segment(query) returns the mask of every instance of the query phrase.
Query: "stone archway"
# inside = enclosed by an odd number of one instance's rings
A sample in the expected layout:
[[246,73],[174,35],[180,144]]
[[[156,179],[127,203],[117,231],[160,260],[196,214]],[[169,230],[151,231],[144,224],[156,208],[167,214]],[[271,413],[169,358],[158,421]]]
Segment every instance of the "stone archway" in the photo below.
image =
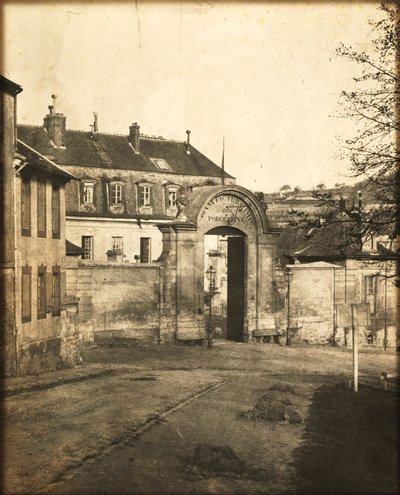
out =
[[255,333],[275,334],[275,326],[273,300],[274,251],[276,235],[269,227],[264,208],[251,192],[240,186],[206,186],[195,188],[184,200],[176,221],[158,226],[163,235],[163,251],[158,261],[161,265],[160,312],[160,341],[206,339],[204,309],[204,235],[214,229],[218,230],[234,228],[240,230],[246,238],[245,259],[243,341],[251,341]]

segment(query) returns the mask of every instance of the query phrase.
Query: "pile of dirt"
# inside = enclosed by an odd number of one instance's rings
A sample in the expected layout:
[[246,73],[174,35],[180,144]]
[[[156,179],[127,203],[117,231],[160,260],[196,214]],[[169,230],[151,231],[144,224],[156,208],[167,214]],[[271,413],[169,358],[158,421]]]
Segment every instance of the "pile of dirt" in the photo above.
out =
[[252,410],[241,413],[241,417],[246,419],[270,422],[297,424],[304,422],[302,417],[295,408],[290,400],[285,398],[278,399],[274,399],[269,395],[263,395],[257,400],[256,404]]
[[242,474],[245,470],[245,463],[238,457],[230,446],[226,445],[220,446],[216,446],[204,444],[198,444],[195,448],[192,460],[191,462],[192,470],[199,471],[203,474],[211,473],[221,475]]

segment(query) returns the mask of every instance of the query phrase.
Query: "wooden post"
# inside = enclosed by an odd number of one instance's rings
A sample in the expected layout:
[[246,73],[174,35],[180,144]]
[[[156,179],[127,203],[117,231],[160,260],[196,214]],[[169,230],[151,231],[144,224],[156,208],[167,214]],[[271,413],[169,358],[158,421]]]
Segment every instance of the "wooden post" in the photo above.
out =
[[353,353],[353,374],[354,392],[358,392],[358,330],[357,311],[357,307],[356,303],[351,305],[352,311],[351,310],[352,318],[352,331]]

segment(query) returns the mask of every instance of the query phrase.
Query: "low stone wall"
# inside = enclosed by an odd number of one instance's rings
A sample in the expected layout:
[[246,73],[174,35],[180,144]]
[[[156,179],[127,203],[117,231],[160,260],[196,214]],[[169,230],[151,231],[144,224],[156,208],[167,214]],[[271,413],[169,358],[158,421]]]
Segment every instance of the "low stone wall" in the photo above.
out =
[[104,262],[80,261],[76,270],[67,271],[67,287],[74,287],[79,301],[79,307],[78,324],[82,341],[95,341],[105,343],[111,343],[126,339],[151,342],[158,341],[160,329],[160,268],[158,264],[109,263]]

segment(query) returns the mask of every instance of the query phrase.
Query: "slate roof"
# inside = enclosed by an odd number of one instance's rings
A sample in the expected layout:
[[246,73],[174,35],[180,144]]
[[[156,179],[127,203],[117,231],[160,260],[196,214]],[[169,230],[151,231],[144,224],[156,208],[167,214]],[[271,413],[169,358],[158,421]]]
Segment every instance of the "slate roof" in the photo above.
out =
[[[66,130],[65,137],[65,148],[55,148],[49,139],[44,128],[39,126],[18,125],[18,137],[41,153],[61,165],[65,165],[152,172],[163,173],[149,158],[161,158],[166,160],[171,169],[163,172],[183,175],[221,177],[221,168],[206,157],[195,148],[189,144],[190,155],[186,151],[186,143],[157,138],[140,137],[140,154],[135,153],[128,140],[127,135],[121,135],[71,130]],[[229,178],[233,177],[225,172],[224,177]]]
[[347,258],[358,259],[398,259],[398,255],[393,251],[378,246],[378,251],[374,252],[360,250],[360,247],[354,238],[344,232],[339,224],[329,224],[321,228],[316,228],[312,229],[293,226],[289,226],[283,231],[278,239],[277,246],[277,257],[283,260],[297,259],[301,261],[332,260],[342,260]]
[[56,175],[61,178],[67,181],[71,179],[77,178],[72,174],[68,172],[58,165],[51,160],[44,156],[36,150],[19,139],[17,141],[17,153],[23,156],[21,158],[28,162],[28,166],[37,170],[51,174]]
[[8,94],[15,95],[19,93],[24,89],[21,86],[14,82],[1,75],[0,76],[0,91],[10,93]]
[[84,254],[84,249],[74,244],[67,240],[66,241],[66,255],[69,256],[75,256]]
[[[311,257],[312,258],[331,258],[353,256],[360,253],[359,247],[355,241],[344,234],[341,230],[340,225],[332,224],[319,229],[301,228],[294,226],[288,226],[281,234],[278,240],[277,249],[277,253],[278,257],[289,258]],[[312,235],[308,234],[313,230]]]

